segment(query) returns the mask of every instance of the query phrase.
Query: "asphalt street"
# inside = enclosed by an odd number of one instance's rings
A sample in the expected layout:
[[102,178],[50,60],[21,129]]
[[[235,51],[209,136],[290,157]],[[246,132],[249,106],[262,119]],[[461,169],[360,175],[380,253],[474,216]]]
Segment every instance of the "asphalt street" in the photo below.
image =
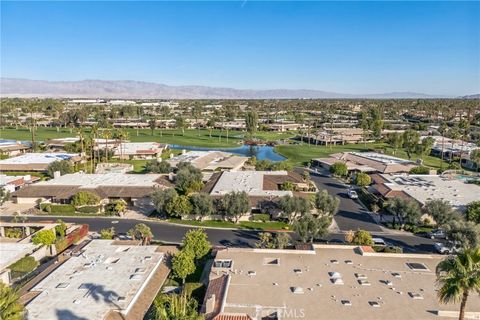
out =
[[[359,201],[350,199],[347,195],[347,187],[329,176],[311,172],[311,178],[320,190],[326,189],[331,194],[339,197],[341,201],[339,211],[335,217],[340,232],[331,234],[324,240],[344,240],[344,231],[362,229],[370,232],[375,236],[383,238],[389,243],[403,247],[406,252],[432,252],[434,249],[433,245],[434,241],[430,239],[416,236],[411,234],[390,230],[379,226]],[[99,232],[101,229],[114,227],[117,233],[125,233],[136,224],[140,222],[145,223],[150,227],[154,235],[154,239],[167,243],[180,243],[186,231],[194,227],[171,224],[159,221],[117,218],[73,217],[61,217],[63,221],[89,224],[91,231]],[[214,245],[242,247],[252,247],[258,239],[258,231],[252,230],[235,230],[206,228],[209,239]],[[55,221],[57,217],[50,216],[36,217],[28,216],[29,221]],[[2,216],[0,219],[4,221],[10,221],[13,217]],[[301,172],[302,168],[295,169]]]

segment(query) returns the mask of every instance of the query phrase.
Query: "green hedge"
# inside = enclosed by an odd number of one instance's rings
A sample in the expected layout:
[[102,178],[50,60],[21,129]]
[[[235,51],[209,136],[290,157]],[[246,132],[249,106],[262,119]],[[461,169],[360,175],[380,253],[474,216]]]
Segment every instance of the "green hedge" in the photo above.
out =
[[77,206],[76,211],[80,213],[95,214],[100,212],[101,206],[81,206],[83,207],[78,207]]
[[270,221],[270,215],[268,214],[253,214],[253,221],[258,221],[265,222]]
[[40,209],[46,212],[53,214],[71,214],[75,213],[75,208],[73,205],[65,204],[52,204],[46,203],[48,204],[40,204]]
[[17,278],[29,273],[33,271],[39,264],[32,256],[28,256],[21,259],[9,266],[10,271],[11,270],[13,278]]
[[410,169],[409,173],[412,174],[420,174],[420,175],[424,174],[426,175],[430,173],[430,169],[428,167],[422,166],[417,166],[419,167],[415,167],[411,169]]

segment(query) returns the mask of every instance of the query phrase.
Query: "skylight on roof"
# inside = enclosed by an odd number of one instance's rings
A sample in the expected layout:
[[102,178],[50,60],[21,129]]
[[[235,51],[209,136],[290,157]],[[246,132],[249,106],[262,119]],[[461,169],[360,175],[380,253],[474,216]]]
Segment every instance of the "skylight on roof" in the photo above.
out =
[[407,267],[411,269],[411,270],[420,271],[427,271],[429,270],[427,266],[423,263],[406,263]]

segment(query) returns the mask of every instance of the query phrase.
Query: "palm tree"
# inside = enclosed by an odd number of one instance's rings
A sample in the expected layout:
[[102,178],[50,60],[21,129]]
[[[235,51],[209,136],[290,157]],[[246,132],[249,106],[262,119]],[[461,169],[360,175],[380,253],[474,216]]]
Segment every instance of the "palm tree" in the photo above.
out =
[[459,320],[463,320],[465,316],[465,308],[469,294],[475,292],[480,294],[480,248],[470,248],[454,257],[448,258],[439,263],[436,269],[437,277],[437,283],[441,285],[438,294],[440,302],[445,303],[456,303],[460,302]]
[[153,234],[150,228],[150,227],[143,223],[139,223],[141,224],[136,224],[133,228],[128,231],[128,233],[133,239],[137,240],[137,239],[142,241],[142,245],[146,245],[153,238]]
[[102,136],[105,140],[105,162],[108,162],[108,155],[109,151],[108,146],[108,141],[111,137],[112,136],[112,132],[107,128],[102,132]]
[[16,292],[12,290],[12,289],[2,282],[0,282],[0,319],[9,320],[20,320],[24,319],[24,309],[23,305],[19,301],[19,297]]
[[448,129],[448,125],[444,122],[443,121],[439,127],[439,131],[442,137],[442,143],[441,160],[441,167],[439,168],[443,169],[444,151],[444,146],[445,134],[447,133]]
[[173,320],[179,319],[190,320],[199,320],[204,319],[203,316],[199,315],[197,311],[198,307],[197,301],[186,294],[182,293],[183,294],[175,294],[169,295],[163,294],[157,297],[154,301],[153,306],[154,306],[153,310],[152,319]]
[[95,152],[96,140],[98,133],[98,126],[97,124],[93,124],[91,128],[92,140],[92,173],[94,172],[95,166],[95,159],[96,161]]

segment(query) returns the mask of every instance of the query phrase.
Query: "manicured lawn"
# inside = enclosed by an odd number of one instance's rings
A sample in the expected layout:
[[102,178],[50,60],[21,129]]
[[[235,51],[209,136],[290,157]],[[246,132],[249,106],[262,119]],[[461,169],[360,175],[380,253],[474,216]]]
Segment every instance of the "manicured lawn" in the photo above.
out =
[[[153,136],[150,129],[126,129],[129,135],[129,140],[136,142],[143,142],[154,141],[164,143],[189,146],[221,148],[228,147],[235,147],[242,143],[246,132],[229,130],[229,137],[227,142],[226,131],[222,130],[212,130],[211,137],[209,131],[205,129],[200,130],[192,129],[186,130],[183,136],[181,129],[171,129],[165,130],[156,129]],[[60,128],[58,132],[56,128],[50,128],[38,127],[36,138],[39,142],[55,138],[73,137],[76,136],[76,130],[71,131],[69,128]],[[29,130],[25,128],[6,128],[0,131],[0,139],[7,139],[27,141],[31,141],[31,134]],[[286,139],[295,135],[295,133],[258,132],[255,136],[266,140],[273,140]],[[90,129],[85,127],[85,131],[88,133]]]
[[208,227],[229,228],[247,229],[268,230],[280,230],[285,228],[289,228],[287,223],[275,221],[269,222],[257,222],[243,221],[236,224],[232,222],[224,221],[198,221],[175,219],[168,219],[169,222],[181,224],[185,225],[198,226]]
[[[338,145],[330,147],[331,146],[317,146],[305,144],[291,145],[279,145],[275,147],[275,150],[282,155],[286,157],[295,165],[303,165],[312,159],[317,158],[328,157],[330,154],[342,152],[361,152],[375,150],[383,150],[386,154],[394,156],[401,158],[408,159],[407,153],[403,150],[397,150],[396,154],[393,155],[393,149],[388,147],[383,143],[368,143],[366,149],[364,144],[354,144]],[[441,159],[427,155],[424,159],[424,165],[437,169],[440,168]],[[411,160],[416,161],[421,158],[419,155],[413,154]],[[444,168],[448,167],[448,163],[444,161]]]
[[308,162],[312,159],[317,158],[327,157],[331,154],[335,153],[351,151],[358,151],[358,152],[371,150],[374,149],[379,149],[383,147],[383,144],[379,143],[373,144],[367,144],[367,148],[365,148],[364,144],[351,144],[331,146],[318,146],[306,144],[290,145],[279,145],[275,147],[275,150],[282,155],[286,157],[295,165],[302,165]]

